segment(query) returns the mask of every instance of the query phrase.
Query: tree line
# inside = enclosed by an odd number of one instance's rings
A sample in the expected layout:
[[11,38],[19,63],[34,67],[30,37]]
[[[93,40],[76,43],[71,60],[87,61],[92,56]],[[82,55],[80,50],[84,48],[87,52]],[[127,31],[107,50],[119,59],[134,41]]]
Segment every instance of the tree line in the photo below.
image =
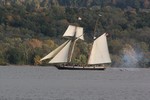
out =
[[31,10],[33,10],[33,8],[38,8],[43,7],[45,8],[50,7],[55,5],[56,6],[74,7],[86,7],[97,6],[101,7],[108,6],[114,6],[119,7],[123,9],[129,6],[137,9],[142,8],[150,8],[150,0],[136,0],[132,1],[126,0],[2,0],[0,1],[1,5],[11,5],[13,4],[24,5],[28,7],[30,7]]
[[[37,65],[47,63],[45,62],[40,62],[41,58],[54,49],[64,41],[66,40],[61,37],[69,24],[78,25],[83,27],[85,35],[86,42],[79,41],[75,49],[76,51],[73,57],[73,62],[77,64],[86,64],[88,57],[88,53],[90,49],[91,44],[94,30],[95,30],[95,36],[99,36],[105,32],[109,33],[108,40],[109,49],[111,56],[112,62],[112,66],[120,67],[123,66],[129,67],[135,65],[139,67],[150,67],[150,46],[149,42],[150,38],[150,19],[149,21],[150,15],[149,6],[145,6],[150,2],[147,0],[146,3],[140,0],[136,0],[131,3],[127,3],[126,0],[118,1],[120,0],[88,0],[84,1],[80,2],[75,0],[74,1],[70,0],[70,5],[68,0],[41,0],[41,2],[37,0],[26,0],[23,2],[16,0],[10,2],[9,0],[3,0],[7,2],[5,2],[0,4],[0,59],[0,64],[26,64]],[[78,16],[82,18],[82,22],[77,20]],[[98,13],[102,15],[101,17],[98,17]],[[85,1],[89,6],[82,2]],[[97,22],[96,29],[95,26],[96,21]]]

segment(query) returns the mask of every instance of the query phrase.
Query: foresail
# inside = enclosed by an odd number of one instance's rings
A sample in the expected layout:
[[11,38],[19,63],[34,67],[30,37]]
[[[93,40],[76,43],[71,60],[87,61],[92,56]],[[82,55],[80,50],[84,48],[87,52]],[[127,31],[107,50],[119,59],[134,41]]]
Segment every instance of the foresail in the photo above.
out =
[[54,57],[58,52],[60,52],[61,49],[65,47],[64,46],[69,42],[69,40],[65,42],[57,48],[44,57],[39,61],[42,61],[48,59],[50,59]]
[[67,29],[63,35],[63,37],[74,37],[75,35],[75,37],[80,39],[83,40],[84,40],[83,33],[83,28],[82,27],[72,26],[74,25],[69,25]]
[[111,63],[111,61],[108,49],[107,41],[106,37],[106,33],[105,33],[99,37],[94,41],[93,46],[91,52],[91,54],[89,58],[88,64],[100,64],[107,63]]
[[60,51],[59,53],[58,51],[58,53],[53,59],[48,62],[50,63],[63,63],[68,61],[68,55],[71,43],[71,39]]

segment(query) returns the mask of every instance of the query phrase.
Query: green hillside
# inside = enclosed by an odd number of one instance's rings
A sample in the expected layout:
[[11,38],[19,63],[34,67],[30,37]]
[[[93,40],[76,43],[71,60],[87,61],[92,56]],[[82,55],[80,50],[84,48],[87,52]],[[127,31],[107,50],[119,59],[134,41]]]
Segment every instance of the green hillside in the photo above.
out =
[[[90,48],[93,36],[94,30],[95,29],[96,36],[99,36],[105,32],[109,33],[108,39],[108,43],[110,51],[112,62],[112,66],[117,67],[150,67],[150,4],[150,0],[135,0],[131,2],[128,0],[4,0],[0,2],[0,58],[0,64],[25,64],[36,65],[43,64],[39,60],[48,53],[66,40],[62,38],[62,36],[69,24],[78,25],[84,27],[85,38],[86,40],[85,42],[79,41],[76,48],[75,47],[76,52],[74,53],[73,62],[77,64],[85,64],[87,61]],[[77,21],[78,17],[82,17],[82,21]],[[103,15],[100,17],[97,15],[99,14]],[[96,21],[97,23],[95,28]]]

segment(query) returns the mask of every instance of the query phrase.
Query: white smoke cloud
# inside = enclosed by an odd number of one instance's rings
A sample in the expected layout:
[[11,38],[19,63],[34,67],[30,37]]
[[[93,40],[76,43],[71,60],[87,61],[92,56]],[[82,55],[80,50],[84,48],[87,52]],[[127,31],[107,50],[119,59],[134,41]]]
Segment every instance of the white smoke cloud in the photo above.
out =
[[123,49],[123,51],[122,62],[121,67],[130,68],[138,68],[139,67],[139,63],[140,63],[143,57],[143,53],[141,52],[137,52],[137,50],[130,45],[128,44],[127,43]]

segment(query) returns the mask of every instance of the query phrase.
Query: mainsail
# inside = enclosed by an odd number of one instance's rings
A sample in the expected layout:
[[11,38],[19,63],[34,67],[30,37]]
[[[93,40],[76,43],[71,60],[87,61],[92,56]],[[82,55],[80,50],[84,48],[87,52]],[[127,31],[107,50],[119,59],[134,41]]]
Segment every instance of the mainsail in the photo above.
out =
[[73,37],[78,38],[79,36],[79,39],[84,40],[83,33],[83,27],[79,27],[71,25],[69,25],[63,36],[64,37]]
[[95,64],[100,64],[107,63],[111,63],[111,61],[108,49],[107,41],[106,37],[106,33],[105,33],[99,37],[94,41],[91,52],[88,62],[88,64],[92,64],[90,65]]

